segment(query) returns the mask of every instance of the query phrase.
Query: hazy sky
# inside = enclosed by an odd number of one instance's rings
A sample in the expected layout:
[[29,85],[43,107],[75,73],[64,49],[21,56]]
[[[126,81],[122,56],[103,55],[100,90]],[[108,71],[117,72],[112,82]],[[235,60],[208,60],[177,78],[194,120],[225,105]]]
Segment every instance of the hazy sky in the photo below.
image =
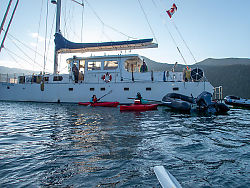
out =
[[[62,9],[61,30],[63,35],[68,39],[74,42],[81,42],[81,37],[84,42],[99,42],[123,40],[129,40],[128,36],[136,38],[153,38],[160,46],[156,49],[135,50],[130,53],[138,53],[158,62],[173,63],[177,61],[182,64],[184,63],[170,35],[172,35],[177,45],[181,51],[187,63],[192,64],[195,62],[181,38],[174,25],[175,24],[195,58],[198,62],[208,58],[222,58],[235,57],[250,58],[250,0],[178,0],[174,1],[170,0],[139,0],[82,0],[85,4],[84,9],[80,6],[70,0],[62,0]],[[5,66],[38,70],[42,70],[44,60],[46,17],[46,10],[47,0],[21,0],[19,5],[5,43],[5,47],[0,54],[0,66]],[[46,45],[51,44],[47,48],[48,61],[46,61],[46,66],[47,70],[52,72],[53,68],[53,38],[55,27],[53,20],[55,13],[55,5],[49,3],[49,9],[47,29],[47,40]],[[62,72],[66,70],[65,58],[72,57],[73,54],[64,55],[59,58],[60,64],[59,68]],[[0,7],[0,16],[1,22],[9,0],[1,0]],[[170,9],[174,2],[178,9],[171,20],[167,15],[166,10]],[[16,0],[13,0],[10,16]],[[121,32],[112,31],[109,26]],[[2,42],[4,32],[2,32],[0,38]],[[40,14],[41,15],[40,30],[39,26]],[[25,44],[18,43],[15,38]],[[83,14],[83,28],[82,25],[82,12]],[[146,17],[142,14],[144,9]],[[140,6],[140,2],[143,7],[143,11]],[[76,56],[84,56],[81,53]],[[36,50],[40,53],[35,55]],[[6,29],[7,23],[4,28]]]

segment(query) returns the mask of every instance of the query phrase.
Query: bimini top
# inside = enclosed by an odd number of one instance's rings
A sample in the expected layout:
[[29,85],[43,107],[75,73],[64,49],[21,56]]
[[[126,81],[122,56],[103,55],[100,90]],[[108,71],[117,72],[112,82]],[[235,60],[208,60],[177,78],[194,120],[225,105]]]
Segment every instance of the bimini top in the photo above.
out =
[[126,41],[107,42],[99,43],[77,43],[71,42],[64,38],[60,33],[56,33],[55,36],[55,41],[56,51],[60,53],[77,53],[82,52],[80,53],[87,52],[94,52],[107,51],[126,50],[136,49],[151,48],[157,48],[159,44],[153,43],[153,39],[145,39]]

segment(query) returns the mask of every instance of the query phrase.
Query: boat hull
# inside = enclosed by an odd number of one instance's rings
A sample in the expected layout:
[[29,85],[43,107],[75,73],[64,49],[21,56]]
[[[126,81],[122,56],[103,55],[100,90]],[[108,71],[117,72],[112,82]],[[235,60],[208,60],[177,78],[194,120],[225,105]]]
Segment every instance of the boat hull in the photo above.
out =
[[159,104],[133,104],[129,105],[121,105],[120,107],[120,111],[141,111],[156,110],[158,105]]
[[95,106],[108,107],[117,107],[119,104],[119,102],[99,102],[95,103],[87,102],[84,103],[82,102],[77,103],[80,105],[88,106],[97,107]]
[[236,107],[245,108],[250,109],[250,99],[246,99],[235,96],[226,96],[224,99],[226,104]]
[[164,95],[178,89],[178,93],[185,94],[183,95],[191,96],[191,94],[195,97],[199,95],[203,91],[213,92],[213,86],[208,82],[131,82],[122,82],[118,83],[57,83],[45,83],[42,91],[40,84],[20,84],[0,83],[0,100],[11,101],[43,102],[56,102],[73,103],[77,103],[80,101],[89,101],[92,96],[95,95],[99,97],[104,95],[111,91],[113,91],[104,97],[105,101],[115,101],[119,102],[123,104],[133,103],[133,101],[127,98],[135,97],[137,92],[140,92],[143,98],[161,101]]

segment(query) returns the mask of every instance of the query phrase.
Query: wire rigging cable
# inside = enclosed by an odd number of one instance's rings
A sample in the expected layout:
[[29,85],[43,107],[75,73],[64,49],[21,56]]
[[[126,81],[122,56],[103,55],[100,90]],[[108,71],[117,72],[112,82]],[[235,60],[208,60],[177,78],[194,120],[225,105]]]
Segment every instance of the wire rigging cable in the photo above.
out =
[[53,34],[52,35],[53,31],[55,22],[56,13],[55,11],[52,24],[50,33],[50,37],[49,41],[48,48],[46,55],[46,63],[48,59],[48,54],[50,51],[50,45]]
[[49,1],[47,1],[46,17],[45,32],[45,44],[44,48],[45,46],[44,51],[44,60],[43,73],[45,73],[46,60],[46,56],[47,44],[47,34],[48,20],[48,15],[49,9],[48,11],[49,7]]
[[[162,20],[163,20],[163,24],[167,30],[171,38],[177,49],[177,50],[181,56],[186,66],[187,64],[187,63],[178,46],[176,41],[175,40],[168,27],[166,23],[164,18],[161,16]],[[159,8],[156,4],[154,0],[151,0],[155,3],[153,3],[155,6],[155,8],[159,9]]]
[[[22,57],[11,51],[5,47],[5,50],[9,52],[13,55],[14,55],[19,58],[23,60],[23,61],[29,63],[27,64],[33,65],[33,64],[29,62],[25,59]],[[42,68],[42,66],[38,64],[37,65]],[[32,61],[33,61],[33,60],[32,59]]]
[[83,36],[82,38],[83,32],[83,23],[84,11],[84,7],[83,0],[82,1],[82,17],[81,30],[81,44],[83,41]]
[[144,9],[143,8],[143,7],[140,0],[138,0],[140,7],[144,15],[146,20],[153,35],[155,40],[156,40],[157,44],[158,43],[156,37],[152,28],[146,14]]
[[38,33],[37,31],[38,34],[36,42],[35,54],[34,61],[35,64],[37,52],[38,42],[40,30],[40,27],[42,15],[43,5],[44,0],[42,0],[41,8],[40,13],[40,17],[38,27]]
[[176,25],[174,21],[172,19],[172,22],[174,26],[181,38],[186,47],[189,51],[189,52],[193,58],[196,64],[197,62],[193,54],[185,41],[182,35]]
[[[36,51],[26,44],[22,42],[15,37],[9,33],[8,34],[7,38],[8,37],[11,41],[11,38],[15,40],[21,44],[28,49],[34,52],[36,52]],[[37,52],[37,54],[41,57],[43,57],[43,55]],[[48,60],[51,62],[54,62],[50,60]]]
[[12,59],[13,60],[17,63],[15,64],[18,64],[21,68],[25,68],[22,64],[18,62],[7,48],[5,46],[5,49],[7,53]]
[[122,35],[128,37],[126,38],[137,39],[139,38],[132,37],[128,35],[127,35],[120,31],[116,29],[111,26],[108,25],[104,23],[97,13],[92,7],[88,1],[86,0],[85,1],[88,5],[94,14],[101,23],[103,26],[107,27],[116,32],[121,34]]

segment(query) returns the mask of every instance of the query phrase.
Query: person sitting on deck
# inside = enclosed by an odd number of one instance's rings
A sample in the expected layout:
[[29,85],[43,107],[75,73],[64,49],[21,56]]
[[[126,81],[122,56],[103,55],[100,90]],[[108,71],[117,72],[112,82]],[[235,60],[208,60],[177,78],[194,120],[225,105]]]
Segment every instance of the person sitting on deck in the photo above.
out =
[[141,94],[138,92],[134,101],[134,104],[148,104],[146,103],[148,102],[143,99],[142,98]]
[[147,72],[148,70],[147,66],[143,58],[143,64],[140,68],[140,72]]
[[92,103],[97,103],[98,99],[97,99],[96,95],[93,95],[90,101]]

